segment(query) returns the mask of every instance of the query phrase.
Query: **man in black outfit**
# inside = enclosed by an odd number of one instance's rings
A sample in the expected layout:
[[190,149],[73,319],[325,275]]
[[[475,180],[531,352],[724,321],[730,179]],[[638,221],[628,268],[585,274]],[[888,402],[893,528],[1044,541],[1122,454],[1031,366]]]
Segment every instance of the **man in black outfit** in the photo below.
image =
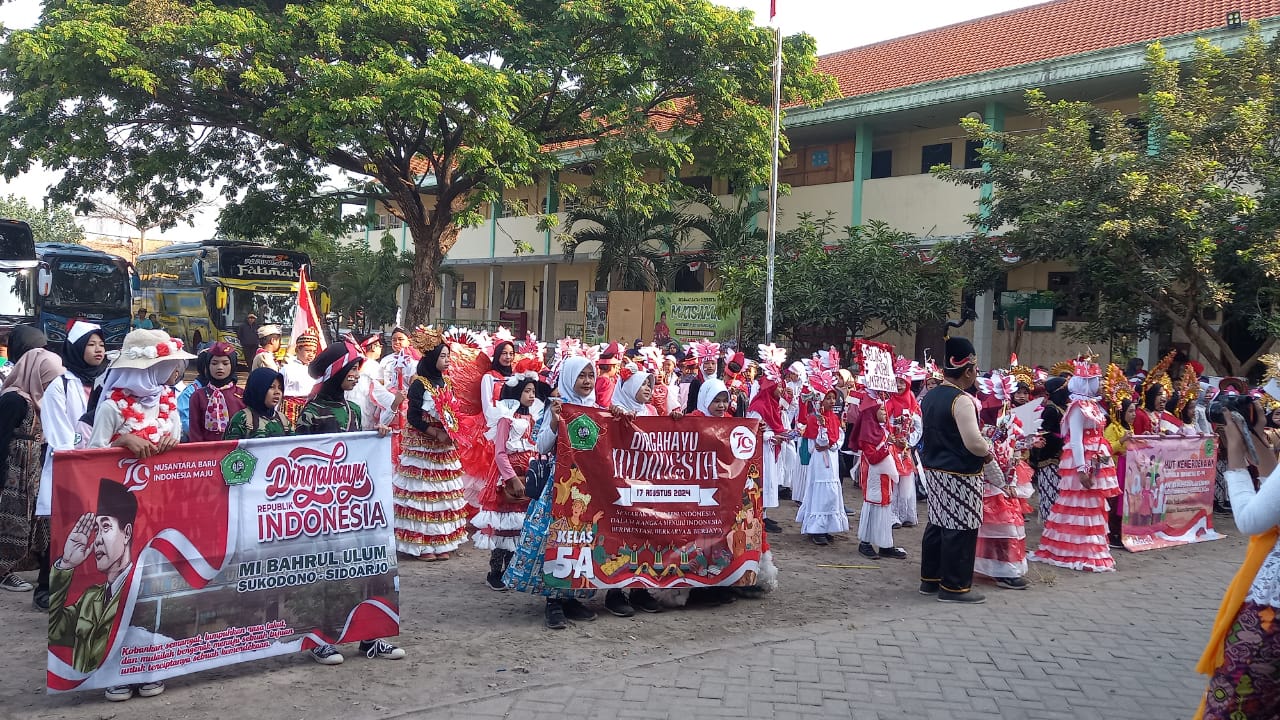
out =
[[250,364],[259,346],[257,319],[256,313],[250,312],[246,317],[244,322],[237,327],[236,331],[241,347],[240,357],[247,368]]
[[966,391],[974,385],[977,377],[977,361],[973,344],[966,338],[947,338],[943,361],[944,382],[926,394],[921,404],[924,443],[921,458],[928,489],[928,523],[924,533],[921,554],[921,594],[937,594],[939,601],[974,604],[984,602],[984,596],[971,590],[979,527],[982,519],[983,467],[993,460],[989,445],[980,432],[977,402]]

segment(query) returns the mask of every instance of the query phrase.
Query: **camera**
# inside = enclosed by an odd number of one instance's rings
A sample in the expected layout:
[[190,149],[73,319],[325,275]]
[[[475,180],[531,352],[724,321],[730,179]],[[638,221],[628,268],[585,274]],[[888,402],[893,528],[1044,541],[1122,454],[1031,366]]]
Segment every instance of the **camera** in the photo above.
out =
[[1257,406],[1253,397],[1246,395],[1228,394],[1230,395],[1221,395],[1210,403],[1207,412],[1207,417],[1211,424],[1224,425],[1226,421],[1227,412],[1237,412],[1243,416],[1247,425],[1252,427],[1257,419]]

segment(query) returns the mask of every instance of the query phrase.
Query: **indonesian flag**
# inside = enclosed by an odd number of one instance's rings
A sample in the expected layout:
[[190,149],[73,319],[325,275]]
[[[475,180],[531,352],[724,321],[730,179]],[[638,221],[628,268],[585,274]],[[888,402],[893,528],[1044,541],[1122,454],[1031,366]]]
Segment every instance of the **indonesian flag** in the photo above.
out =
[[1009,360],[1010,367],[1018,366],[1019,364],[1018,356],[1015,353],[1011,353],[1010,356],[1010,362]]
[[298,295],[292,327],[289,347],[293,349],[298,338],[309,329],[313,329],[319,344],[319,350],[323,350],[326,346],[325,333],[309,289],[309,279],[307,266],[303,265],[299,272]]
[[776,0],[770,0],[770,12],[769,17],[771,23],[773,21],[776,15]]

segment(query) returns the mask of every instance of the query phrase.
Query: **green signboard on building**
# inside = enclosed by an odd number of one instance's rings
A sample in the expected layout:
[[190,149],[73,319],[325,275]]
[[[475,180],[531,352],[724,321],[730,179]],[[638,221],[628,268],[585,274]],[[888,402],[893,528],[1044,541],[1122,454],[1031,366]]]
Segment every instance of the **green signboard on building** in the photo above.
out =
[[665,322],[672,338],[684,344],[697,340],[715,341],[736,338],[740,322],[741,310],[736,308],[728,312],[721,312],[718,308],[718,293],[711,292],[691,293],[656,293],[655,319],[659,325]]

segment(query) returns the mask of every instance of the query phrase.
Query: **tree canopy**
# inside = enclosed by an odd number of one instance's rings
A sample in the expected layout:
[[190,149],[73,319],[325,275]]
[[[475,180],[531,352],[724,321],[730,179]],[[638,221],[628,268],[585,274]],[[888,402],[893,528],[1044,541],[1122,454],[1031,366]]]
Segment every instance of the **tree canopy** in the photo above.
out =
[[[830,215],[822,218],[802,214],[798,228],[776,235],[774,332],[794,338],[803,333],[839,338],[862,336],[873,321],[882,330],[911,334],[922,324],[942,324],[958,299],[959,276],[946,264],[927,265],[914,250],[915,238],[879,222],[836,230]],[[765,240],[756,233],[744,234],[744,245],[735,253],[741,261],[721,264],[721,305],[743,309],[744,333],[748,338],[763,338],[766,267]]]
[[[198,202],[201,187],[218,182],[232,201],[226,216],[249,210],[260,224],[300,208],[333,214],[332,204],[313,203],[332,166],[376,186],[406,223],[415,243],[415,269],[407,319],[426,319],[426,298],[461,225],[478,222],[481,202],[498,202],[503,189],[532,183],[535,174],[556,171],[567,148],[590,146],[590,153],[673,173],[696,158],[712,173],[761,183],[769,166],[772,31],[752,25],[752,14],[699,0],[322,0],[293,4],[252,0],[57,0],[46,3],[37,27],[10,33],[0,51],[0,89],[14,95],[0,118],[0,168],[10,178],[37,162],[65,173],[50,195],[62,202],[101,192],[153,204],[155,215]],[[785,39],[784,99],[815,103],[834,93],[834,81],[816,73],[813,38],[801,34]]]
[[31,227],[35,242],[54,242],[80,244],[84,241],[85,235],[82,229],[75,221],[73,214],[66,206],[54,205],[47,208],[37,208],[24,199],[15,195],[8,195],[0,199],[0,218],[26,221]]
[[[984,170],[940,170],[941,177],[975,187],[990,182],[994,190],[988,214],[972,216],[979,240],[946,249],[966,266],[972,288],[992,288],[1007,266],[1001,256],[1016,256],[1023,262],[1062,260],[1078,266],[1079,291],[1098,298],[1085,334],[1095,337],[1178,328],[1218,373],[1246,375],[1256,367],[1259,357],[1272,349],[1280,322],[1280,101],[1275,84],[1280,75],[1280,45],[1264,43],[1255,25],[1239,49],[1229,53],[1200,40],[1189,63],[1170,60],[1158,42],[1148,47],[1148,92],[1142,95],[1140,116],[1132,119],[1085,102],[1052,101],[1040,90],[1027,93],[1027,104],[1043,130],[1036,133],[999,133],[976,121],[964,120],[970,138],[983,141]],[[987,233],[1000,235],[998,243],[986,240]]]

